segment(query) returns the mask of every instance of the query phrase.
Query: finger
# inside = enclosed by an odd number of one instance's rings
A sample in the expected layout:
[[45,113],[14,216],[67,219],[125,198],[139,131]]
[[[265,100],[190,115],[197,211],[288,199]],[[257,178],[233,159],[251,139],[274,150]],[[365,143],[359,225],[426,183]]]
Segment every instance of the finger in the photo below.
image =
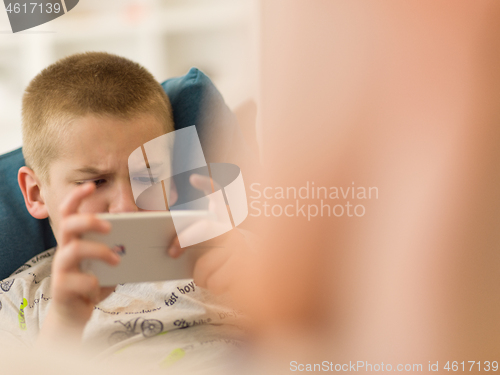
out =
[[60,245],[65,246],[70,241],[76,237],[79,237],[83,234],[92,231],[102,233],[108,233],[111,229],[111,225],[108,221],[100,219],[94,214],[79,214],[77,215],[72,215],[64,219],[61,223],[59,231],[60,237],[61,238]]
[[71,303],[76,299],[80,299],[88,303],[97,303],[100,292],[99,281],[94,275],[76,272],[69,273],[62,273],[53,275],[52,286],[54,299],[58,302],[64,305]]
[[178,236],[175,236],[168,248],[168,253],[171,257],[175,258],[179,256],[182,252]]
[[83,200],[94,192],[95,186],[93,183],[89,182],[75,188],[63,201],[59,208],[60,213],[63,218],[78,212],[78,208]]
[[194,276],[195,283],[215,294],[221,294],[229,291],[238,273],[245,266],[245,257],[248,253],[248,247],[246,243],[245,238],[238,230],[234,230],[224,235],[223,248],[215,249],[201,257],[195,265]]
[[227,267],[228,263],[232,263],[231,260],[233,252],[227,248],[217,248],[202,256],[196,263],[193,274],[193,279],[195,283],[201,287],[209,290],[215,294],[221,294],[228,290],[232,279],[231,275],[233,271],[233,267]]
[[81,262],[86,259],[93,259],[100,260],[111,265],[117,265],[120,261],[120,256],[114,252],[108,247],[102,243],[90,241],[75,239],[65,247],[61,247],[56,251],[56,255],[54,259],[53,269],[53,273],[61,273],[73,271],[79,272]]
[[197,188],[198,190],[202,190],[205,194],[209,194],[220,189],[219,185],[209,177],[198,174],[192,174],[190,177],[190,183],[191,183],[193,187]]

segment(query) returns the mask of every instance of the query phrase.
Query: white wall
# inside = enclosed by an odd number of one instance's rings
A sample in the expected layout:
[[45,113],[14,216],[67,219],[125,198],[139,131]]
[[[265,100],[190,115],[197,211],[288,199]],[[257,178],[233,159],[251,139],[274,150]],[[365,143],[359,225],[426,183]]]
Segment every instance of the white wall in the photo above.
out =
[[247,98],[255,97],[257,78],[256,20],[255,0],[144,0],[140,1],[106,0],[83,0],[67,14],[44,25],[12,35],[6,12],[0,8],[0,154],[21,146],[20,110],[23,90],[32,78],[45,67],[63,57],[74,53],[88,51],[106,51],[127,57],[144,65],[159,81],[186,73],[190,67],[195,66],[206,72],[217,86],[230,106],[234,107]]

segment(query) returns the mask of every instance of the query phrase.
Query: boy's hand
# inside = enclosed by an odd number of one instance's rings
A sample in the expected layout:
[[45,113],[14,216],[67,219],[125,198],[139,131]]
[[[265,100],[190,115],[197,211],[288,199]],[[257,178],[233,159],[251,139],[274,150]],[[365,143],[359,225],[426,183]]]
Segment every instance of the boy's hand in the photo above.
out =
[[61,218],[58,236],[60,240],[53,261],[51,283],[52,300],[47,317],[41,329],[40,339],[52,341],[59,340],[79,340],[86,323],[89,319],[96,304],[105,298],[113,291],[115,287],[101,288],[96,277],[82,272],[80,268],[80,262],[85,259],[99,259],[111,265],[117,265],[121,258],[105,245],[101,243],[81,240],[81,235],[90,231],[105,233],[109,232],[111,228],[109,222],[99,219],[93,214],[78,213],[78,209],[82,201],[94,192],[95,184],[88,183],[77,188],[70,194],[60,207]]
[[[196,284],[203,288],[210,290],[213,294],[220,294],[230,291],[242,263],[242,257],[247,246],[243,236],[236,228],[224,234],[198,245],[194,245],[193,247],[201,246],[210,248],[210,250],[200,257],[196,263],[193,274],[193,278]],[[200,232],[209,233],[219,232],[215,227],[220,226],[222,224],[209,220],[201,220],[189,227],[179,234],[179,237],[189,238],[192,236],[197,237]],[[196,188],[205,192],[206,195],[213,193],[211,179],[201,175],[191,175],[190,180],[191,184]],[[170,246],[168,251],[170,256],[176,258],[181,255],[184,251],[189,251],[190,247],[185,248],[181,248],[178,237],[175,237]],[[209,204],[209,210],[219,217],[219,210],[228,210],[225,206],[221,207],[211,200]]]

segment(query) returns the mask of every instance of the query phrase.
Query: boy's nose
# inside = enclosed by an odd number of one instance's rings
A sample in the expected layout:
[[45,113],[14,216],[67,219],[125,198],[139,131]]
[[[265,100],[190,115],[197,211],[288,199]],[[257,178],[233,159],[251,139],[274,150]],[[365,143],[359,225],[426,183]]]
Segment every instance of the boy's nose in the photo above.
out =
[[124,184],[118,187],[112,192],[112,196],[110,198],[109,213],[131,212],[135,212],[140,211],[136,204],[134,198],[132,190],[130,184]]

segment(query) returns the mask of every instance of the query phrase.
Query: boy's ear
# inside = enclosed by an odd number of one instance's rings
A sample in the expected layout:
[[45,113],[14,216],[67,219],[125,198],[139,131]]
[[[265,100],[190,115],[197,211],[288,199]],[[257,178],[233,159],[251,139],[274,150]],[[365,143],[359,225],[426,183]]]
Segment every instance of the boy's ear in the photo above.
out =
[[24,166],[19,169],[18,176],[18,182],[23,195],[26,207],[30,214],[37,219],[44,219],[48,217],[48,211],[41,193],[41,185],[33,170],[32,170],[26,166]]

